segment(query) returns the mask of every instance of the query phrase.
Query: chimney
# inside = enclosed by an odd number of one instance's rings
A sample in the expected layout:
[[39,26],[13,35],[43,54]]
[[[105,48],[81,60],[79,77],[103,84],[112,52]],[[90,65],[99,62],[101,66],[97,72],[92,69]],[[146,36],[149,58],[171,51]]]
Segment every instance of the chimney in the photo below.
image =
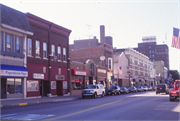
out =
[[102,25],[100,27],[100,43],[103,44],[105,43],[105,27],[106,26]]

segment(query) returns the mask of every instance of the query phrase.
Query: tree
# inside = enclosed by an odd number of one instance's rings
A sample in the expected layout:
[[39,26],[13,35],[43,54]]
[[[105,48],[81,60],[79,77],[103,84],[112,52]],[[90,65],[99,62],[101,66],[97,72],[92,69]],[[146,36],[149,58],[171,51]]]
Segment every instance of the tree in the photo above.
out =
[[176,70],[169,70],[168,73],[168,75],[171,74],[174,81],[175,80],[179,80],[180,79],[180,75],[178,71]]

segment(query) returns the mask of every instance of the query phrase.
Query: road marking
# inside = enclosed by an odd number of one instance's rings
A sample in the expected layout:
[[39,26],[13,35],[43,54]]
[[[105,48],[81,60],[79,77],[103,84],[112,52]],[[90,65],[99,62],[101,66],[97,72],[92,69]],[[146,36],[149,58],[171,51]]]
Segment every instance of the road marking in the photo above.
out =
[[122,101],[124,99],[120,99],[122,100],[118,100],[113,102],[108,103],[98,106],[91,108],[80,111],[73,113],[61,116],[52,118],[50,119],[45,119],[48,120],[54,120],[67,117],[78,114],[88,111],[98,108],[109,105],[115,103]]
[[19,103],[19,106],[27,105],[27,103]]
[[39,114],[22,114],[24,115],[20,114],[19,115],[17,114],[9,114],[7,115],[1,115],[0,120],[40,120],[54,116],[55,115],[51,115]]

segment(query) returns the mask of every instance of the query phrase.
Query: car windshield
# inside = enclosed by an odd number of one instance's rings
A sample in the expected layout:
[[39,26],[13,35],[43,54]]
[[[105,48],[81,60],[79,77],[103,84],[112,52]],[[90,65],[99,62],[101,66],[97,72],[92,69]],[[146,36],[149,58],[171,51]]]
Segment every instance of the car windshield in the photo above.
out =
[[136,88],[141,88],[141,86],[140,86]]
[[119,89],[124,89],[124,87],[122,87]]
[[134,89],[134,87],[130,87],[127,89]]
[[87,89],[96,89],[96,86],[94,85],[90,85],[85,88]]
[[116,87],[110,87],[107,89],[116,89]]

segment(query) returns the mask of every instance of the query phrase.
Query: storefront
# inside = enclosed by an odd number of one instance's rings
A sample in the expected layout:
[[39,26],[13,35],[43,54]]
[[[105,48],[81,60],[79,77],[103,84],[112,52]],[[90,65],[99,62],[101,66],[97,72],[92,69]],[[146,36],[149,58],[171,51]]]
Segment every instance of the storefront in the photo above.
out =
[[107,86],[107,70],[104,68],[97,68],[97,82],[98,84],[102,84],[105,88],[106,90]]
[[83,70],[81,70],[71,69],[71,93],[72,95],[81,94],[81,92],[85,85],[84,83],[89,84],[89,81],[87,77],[86,79],[87,73],[87,71]]
[[22,98],[26,97],[26,90],[25,92],[26,87],[23,85],[26,83],[26,79],[28,76],[27,68],[20,66],[1,65],[0,75],[1,77],[1,97],[2,99],[15,98]]

